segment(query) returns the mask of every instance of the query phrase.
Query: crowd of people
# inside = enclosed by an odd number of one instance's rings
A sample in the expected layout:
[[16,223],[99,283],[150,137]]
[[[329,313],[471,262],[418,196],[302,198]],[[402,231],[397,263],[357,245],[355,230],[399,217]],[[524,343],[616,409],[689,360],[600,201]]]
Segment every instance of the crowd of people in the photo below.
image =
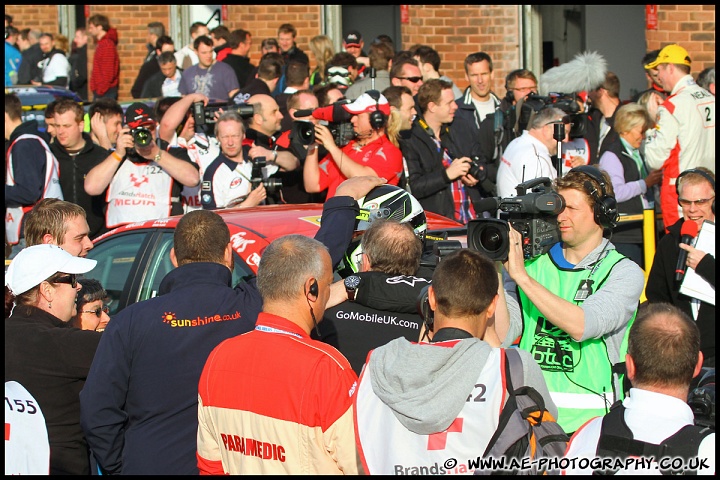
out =
[[[131,89],[136,102],[123,109],[118,102],[118,34],[104,15],[94,15],[75,34],[71,59],[53,35],[29,30],[23,38],[6,14],[6,82],[67,86],[91,105],[64,98],[47,105],[45,130],[35,120],[23,121],[19,96],[5,93],[6,197],[6,380],[20,383],[43,411],[50,448],[47,470],[54,474],[313,474],[400,473],[454,457],[461,462],[481,455],[492,439],[506,395],[503,349],[519,349],[526,385],[538,391],[551,415],[569,436],[568,458],[614,456],[633,440],[647,444],[690,442],[695,450],[678,453],[705,461],[692,471],[714,474],[714,433],[684,428],[695,423],[687,392],[702,369],[714,368],[714,252],[695,243],[699,236],[714,238],[715,164],[714,69],[692,75],[692,61],[684,47],[671,43],[641,59],[650,87],[633,101],[619,99],[620,79],[601,62],[583,91],[563,92],[569,99],[537,94],[549,77],[520,68],[506,75],[504,97],[493,91],[493,59],[487,51],[465,56],[466,89],[441,73],[442,57],[432,46],[419,44],[402,51],[384,34],[366,46],[358,30],[343,35],[343,52],[334,52],[332,39],[322,34],[308,42],[316,67],[297,43],[294,25],[281,24],[275,38],[262,40],[259,64],[251,63],[252,33],[193,23],[190,44],[177,47],[161,22],[147,23],[148,53]],[[162,281],[157,297],[131,305],[109,319],[104,286],[83,276],[96,266],[87,256],[96,238],[117,226],[180,214],[170,258],[174,268]],[[557,241],[538,255],[527,256],[528,233],[507,228],[507,256],[495,262],[471,247],[429,252],[425,211],[465,224],[499,215],[486,199],[518,197],[517,184],[546,177],[562,207],[555,217]],[[233,251],[228,228],[214,209],[307,202],[323,203],[323,216],[315,239],[293,234],[276,240],[262,254],[256,279],[232,286]],[[655,258],[646,266],[642,216],[646,209],[663,213]],[[169,330],[162,320],[171,310],[177,318],[230,318],[189,328]],[[713,291],[698,298],[683,287],[691,271]],[[87,79],[87,38],[97,42],[91,77]],[[566,473],[598,473],[600,469],[571,468]],[[609,449],[607,436],[628,440]]]

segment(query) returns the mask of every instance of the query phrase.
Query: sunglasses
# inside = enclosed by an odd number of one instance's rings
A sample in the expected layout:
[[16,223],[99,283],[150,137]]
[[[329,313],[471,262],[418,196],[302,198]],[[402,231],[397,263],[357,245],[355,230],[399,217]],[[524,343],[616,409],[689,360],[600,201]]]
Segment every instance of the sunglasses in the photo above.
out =
[[69,274],[69,275],[58,277],[50,281],[50,283],[61,283],[70,284],[72,288],[76,288],[77,286],[77,275],[75,274]]
[[397,77],[398,79],[403,80],[407,80],[413,83],[416,83],[422,80],[422,77],[420,76],[415,76],[411,77]]
[[109,307],[107,306],[103,306],[95,309],[96,310],[81,311],[81,313],[93,313],[99,318],[100,318],[102,313],[105,312],[103,313],[109,314]]
[[699,207],[701,207],[705,205],[709,202],[714,199],[714,195],[713,197],[705,199],[691,200],[687,199],[679,198],[679,204],[683,207],[689,207],[694,204]]

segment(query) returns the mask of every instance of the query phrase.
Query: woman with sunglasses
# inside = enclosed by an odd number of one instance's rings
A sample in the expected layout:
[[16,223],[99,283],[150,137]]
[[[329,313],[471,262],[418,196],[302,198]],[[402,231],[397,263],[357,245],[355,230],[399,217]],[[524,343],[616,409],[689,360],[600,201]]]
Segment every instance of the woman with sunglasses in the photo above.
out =
[[86,475],[90,474],[89,453],[80,425],[80,410],[79,393],[83,387],[101,335],[96,332],[79,330],[70,326],[69,322],[76,313],[76,298],[80,287],[76,277],[95,268],[97,261],[73,256],[56,245],[42,244],[25,248],[12,260],[5,277],[5,381],[17,381],[35,398],[46,422],[50,446],[50,474],[75,474]]
[[108,306],[104,305],[104,302],[107,297],[107,293],[100,282],[94,279],[85,278],[78,279],[78,283],[81,287],[77,297],[77,314],[71,319],[70,324],[75,327],[84,330],[91,330],[99,332],[103,332],[110,320]]

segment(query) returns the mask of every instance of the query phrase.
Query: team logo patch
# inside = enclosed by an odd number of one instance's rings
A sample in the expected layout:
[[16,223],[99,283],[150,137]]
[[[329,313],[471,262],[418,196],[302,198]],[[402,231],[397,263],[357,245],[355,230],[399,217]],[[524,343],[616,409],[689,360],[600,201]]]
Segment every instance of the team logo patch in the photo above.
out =
[[201,190],[204,191],[208,191],[212,190],[210,181],[203,181],[202,184]]
[[211,195],[207,194],[203,194],[202,197],[202,202],[205,203],[210,203],[212,198]]
[[237,188],[242,183],[242,179],[238,178],[234,178],[230,184],[229,188],[232,189]]

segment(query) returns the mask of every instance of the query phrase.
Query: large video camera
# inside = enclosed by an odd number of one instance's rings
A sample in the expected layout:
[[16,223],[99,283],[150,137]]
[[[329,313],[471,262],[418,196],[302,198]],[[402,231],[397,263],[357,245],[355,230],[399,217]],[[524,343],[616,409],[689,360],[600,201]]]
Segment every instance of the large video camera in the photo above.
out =
[[250,104],[234,104],[226,102],[209,104],[206,106],[202,101],[193,103],[192,108],[192,112],[196,126],[216,123],[215,115],[221,108],[226,112],[233,111],[244,118],[250,118],[254,113],[254,107]]
[[715,368],[703,367],[697,378],[700,380],[694,388],[691,386],[687,402],[692,409],[694,414],[694,423],[700,426],[709,427],[715,430]]
[[[350,102],[347,100],[342,100],[328,106],[319,108],[312,110],[298,110],[295,114],[296,117],[306,117],[311,115],[326,125],[331,132],[336,145],[341,148],[346,145],[356,136],[351,122],[352,115],[341,106]],[[309,122],[296,120],[293,123],[291,130],[291,138],[296,138],[302,145],[310,145],[315,142],[315,125]]]
[[518,129],[521,131],[526,130],[533,116],[543,108],[548,107],[553,107],[558,108],[567,114],[568,120],[573,124],[568,137],[573,138],[584,137],[586,132],[586,118],[580,111],[580,107],[573,95],[561,93],[551,93],[547,96],[543,96],[535,94],[530,94],[523,100],[519,110]]
[[516,187],[517,197],[502,198],[492,197],[481,201],[488,204],[487,210],[499,210],[499,218],[480,218],[469,221],[467,225],[467,242],[468,248],[484,253],[493,260],[507,261],[510,244],[509,236],[510,225],[522,235],[522,247],[525,260],[545,253],[561,239],[557,223],[557,216],[565,207],[564,199],[551,189],[551,180],[545,176],[525,182]]
[[263,174],[263,169],[267,164],[266,157],[255,157],[253,161],[251,176],[250,182],[252,189],[256,189],[261,183],[264,185],[268,195],[272,195],[282,188],[282,180],[275,178],[265,178]]

